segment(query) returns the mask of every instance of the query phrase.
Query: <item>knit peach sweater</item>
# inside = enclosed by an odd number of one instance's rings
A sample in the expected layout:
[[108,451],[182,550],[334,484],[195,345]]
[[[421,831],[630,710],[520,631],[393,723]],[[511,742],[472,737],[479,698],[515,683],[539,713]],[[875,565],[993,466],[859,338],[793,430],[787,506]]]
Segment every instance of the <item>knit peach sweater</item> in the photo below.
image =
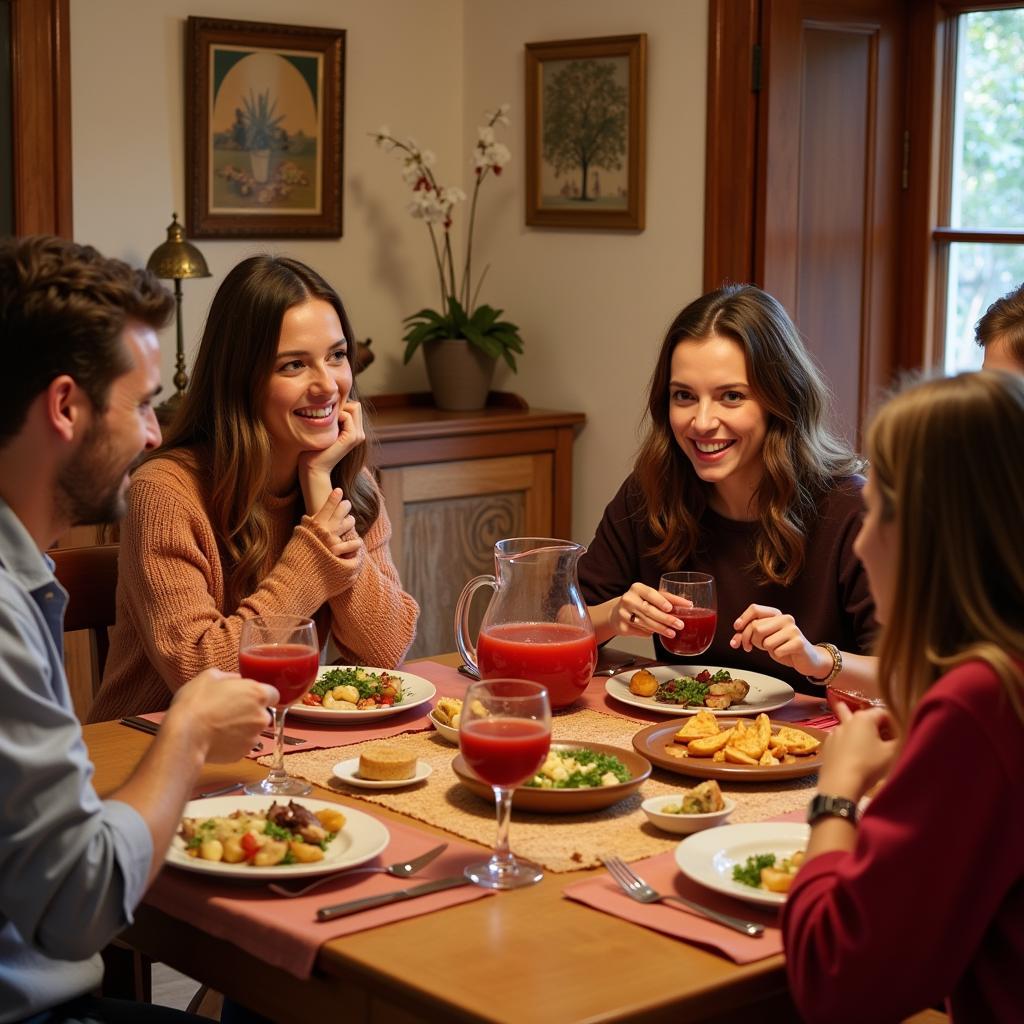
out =
[[403,591],[388,546],[392,528],[384,507],[364,538],[365,556],[356,569],[345,567],[326,545],[330,537],[308,516],[302,515],[299,492],[267,500],[271,549],[277,553],[276,565],[255,590],[235,608],[225,608],[226,571],[195,473],[173,460],[159,457],[139,467],[130,486],[127,515],[122,525],[116,619],[102,685],[89,714],[90,722],[165,709],[178,688],[207,667],[237,672],[240,628],[245,619],[262,614],[291,614],[316,617],[320,630],[329,617],[330,631],[344,662],[385,667],[397,666],[413,641],[419,609],[413,598]]

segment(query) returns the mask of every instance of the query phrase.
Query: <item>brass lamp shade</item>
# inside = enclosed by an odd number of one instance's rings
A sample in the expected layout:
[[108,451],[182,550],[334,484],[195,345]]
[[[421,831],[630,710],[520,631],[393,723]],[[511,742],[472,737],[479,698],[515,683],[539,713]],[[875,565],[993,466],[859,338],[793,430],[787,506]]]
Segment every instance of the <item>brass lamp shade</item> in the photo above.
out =
[[172,222],[167,229],[167,240],[157,247],[148,260],[147,269],[160,278],[178,280],[192,278],[209,277],[210,273],[203,256],[195,246],[185,240],[183,228],[178,222],[176,212],[172,217]]
[[157,416],[163,426],[170,423],[176,412],[188,383],[188,377],[185,370],[182,318],[182,299],[181,280],[211,276],[204,258],[197,248],[185,240],[183,228],[178,222],[175,212],[167,229],[167,240],[156,248],[147,262],[147,269],[161,279],[173,279],[176,308],[176,371],[173,379],[177,392],[157,408]]

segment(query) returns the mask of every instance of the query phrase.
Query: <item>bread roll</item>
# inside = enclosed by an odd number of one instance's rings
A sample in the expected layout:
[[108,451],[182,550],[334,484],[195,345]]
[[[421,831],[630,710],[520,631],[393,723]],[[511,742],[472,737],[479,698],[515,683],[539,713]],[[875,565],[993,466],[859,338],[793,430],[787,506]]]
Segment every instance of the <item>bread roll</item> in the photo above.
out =
[[403,752],[396,744],[378,743],[366,748],[360,755],[358,773],[361,778],[380,781],[397,781],[413,778],[416,770],[416,757]]

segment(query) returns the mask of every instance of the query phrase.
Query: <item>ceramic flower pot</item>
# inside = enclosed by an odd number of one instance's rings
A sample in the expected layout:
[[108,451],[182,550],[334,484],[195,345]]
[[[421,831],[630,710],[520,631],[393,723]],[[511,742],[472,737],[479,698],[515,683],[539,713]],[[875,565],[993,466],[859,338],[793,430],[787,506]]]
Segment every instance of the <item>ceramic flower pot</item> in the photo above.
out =
[[441,409],[457,411],[476,410],[485,407],[495,368],[496,360],[464,339],[445,339],[425,342],[423,346],[428,378],[435,403]]

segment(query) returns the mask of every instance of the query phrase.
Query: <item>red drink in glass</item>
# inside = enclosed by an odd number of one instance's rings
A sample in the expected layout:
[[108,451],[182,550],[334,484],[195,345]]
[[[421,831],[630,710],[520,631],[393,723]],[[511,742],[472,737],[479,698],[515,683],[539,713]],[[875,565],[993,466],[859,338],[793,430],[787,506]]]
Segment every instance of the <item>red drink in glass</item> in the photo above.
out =
[[466,724],[460,732],[460,748],[466,763],[479,777],[492,786],[515,787],[530,778],[544,762],[550,746],[550,728],[542,722],[525,719],[508,719],[496,718],[475,720]]
[[243,676],[274,686],[281,696],[281,706],[289,705],[301,697],[313,685],[319,666],[319,656],[316,650],[301,644],[265,644],[247,648],[239,653],[239,670]]
[[596,639],[593,632],[577,626],[558,623],[540,623],[525,622],[492,626],[480,633],[477,645],[477,659],[482,679],[506,677],[530,680],[545,686],[548,690],[551,708],[559,708],[572,704],[586,688],[592,677],[597,661]]
[[659,635],[659,639],[665,648],[675,654],[688,656],[701,654],[710,646],[715,634],[717,622],[717,613],[715,609],[695,607],[675,610],[676,616],[684,622],[684,628],[677,630],[674,639]]

